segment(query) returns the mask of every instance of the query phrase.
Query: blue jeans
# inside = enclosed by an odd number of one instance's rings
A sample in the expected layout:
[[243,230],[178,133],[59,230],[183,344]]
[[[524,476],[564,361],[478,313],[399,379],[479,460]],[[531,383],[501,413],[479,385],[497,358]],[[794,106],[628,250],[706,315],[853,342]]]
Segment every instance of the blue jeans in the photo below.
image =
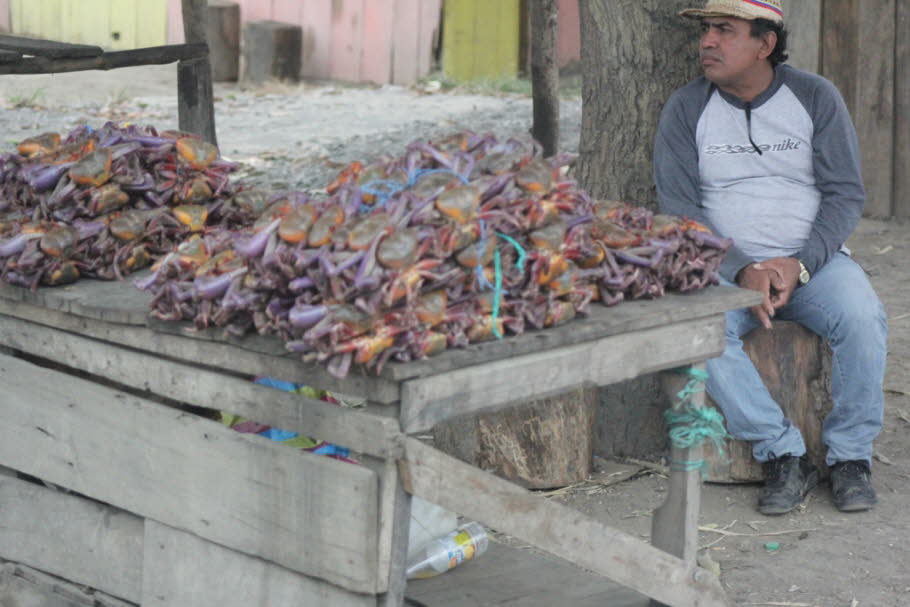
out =
[[[864,460],[871,462],[873,441],[880,431],[883,420],[883,384],[887,346],[887,321],[883,307],[861,267],[844,253],[838,253],[806,283],[796,289],[787,305],[777,310],[775,319],[795,321],[828,340],[832,353],[832,390],[833,408],[824,421],[822,437],[827,447],[826,462],[829,466],[839,461]],[[760,462],[785,454],[802,455],[807,450],[800,432],[784,415],[779,405],[772,398],[743,347],[742,336],[761,325],[748,308],[726,313],[726,347],[722,356],[707,361],[708,378],[707,391],[724,413],[728,432],[736,438],[753,442],[753,457]]]

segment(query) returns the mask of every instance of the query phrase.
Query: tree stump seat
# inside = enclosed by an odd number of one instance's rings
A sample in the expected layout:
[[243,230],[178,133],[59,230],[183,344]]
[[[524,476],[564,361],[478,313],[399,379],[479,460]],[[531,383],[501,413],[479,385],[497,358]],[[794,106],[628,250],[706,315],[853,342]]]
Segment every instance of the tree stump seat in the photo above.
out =
[[[810,460],[820,468],[823,476],[828,475],[824,462],[826,450],[821,437],[822,422],[832,407],[830,388],[831,368],[831,352],[826,342],[818,336],[795,322],[773,321],[771,330],[758,328],[744,337],[744,347],[775,400],[780,404],[786,415],[802,433]],[[710,482],[731,483],[763,481],[761,465],[752,458],[751,444],[745,441],[727,440],[723,454],[719,454],[710,443],[705,445],[705,459],[704,480]],[[709,406],[717,406],[709,396],[706,400]]]
[[270,20],[257,20],[245,23],[243,27],[242,40],[243,69],[242,83],[252,85],[260,85],[270,80],[298,82],[301,74],[302,26]]

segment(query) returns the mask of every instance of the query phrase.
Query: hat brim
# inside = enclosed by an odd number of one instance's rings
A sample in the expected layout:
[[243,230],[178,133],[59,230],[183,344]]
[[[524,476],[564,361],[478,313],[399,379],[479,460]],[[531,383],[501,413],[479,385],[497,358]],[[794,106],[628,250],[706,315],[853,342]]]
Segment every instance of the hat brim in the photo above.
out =
[[687,9],[678,13],[679,16],[692,19],[699,19],[717,17],[733,17],[746,20],[753,20],[763,18],[776,23],[783,23],[783,18],[776,15],[773,17],[769,16],[765,17],[759,16],[743,11],[741,12],[733,9],[722,11],[712,11],[701,9]]

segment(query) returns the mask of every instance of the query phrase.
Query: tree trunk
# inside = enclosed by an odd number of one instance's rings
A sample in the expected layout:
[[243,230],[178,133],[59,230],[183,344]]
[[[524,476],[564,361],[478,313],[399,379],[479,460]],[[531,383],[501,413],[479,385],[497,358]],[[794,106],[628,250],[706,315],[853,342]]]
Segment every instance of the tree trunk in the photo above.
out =
[[583,80],[582,90],[583,100],[578,181],[594,198],[620,200],[656,209],[656,197],[652,173],[653,141],[661,109],[671,93],[700,73],[697,57],[697,24],[677,16],[679,11],[692,5],[692,0],[579,0]]
[[559,73],[557,52],[558,10],[557,0],[532,0],[530,6],[531,28],[531,74],[533,97],[533,120],[532,135],[543,147],[545,157],[550,157],[558,152],[559,128]]

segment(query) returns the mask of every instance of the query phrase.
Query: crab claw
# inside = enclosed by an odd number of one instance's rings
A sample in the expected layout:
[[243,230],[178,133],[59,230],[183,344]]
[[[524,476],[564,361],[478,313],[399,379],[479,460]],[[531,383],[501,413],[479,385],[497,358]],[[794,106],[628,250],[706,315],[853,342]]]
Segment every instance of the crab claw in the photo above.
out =
[[185,161],[194,169],[203,170],[213,163],[218,158],[218,151],[217,147],[210,143],[194,137],[182,137],[177,140],[176,147],[179,157]]
[[69,171],[69,177],[74,182],[83,185],[89,185],[95,187],[99,187],[105,183],[110,179],[111,175],[112,154],[110,149],[99,149],[88,154],[76,163]]

